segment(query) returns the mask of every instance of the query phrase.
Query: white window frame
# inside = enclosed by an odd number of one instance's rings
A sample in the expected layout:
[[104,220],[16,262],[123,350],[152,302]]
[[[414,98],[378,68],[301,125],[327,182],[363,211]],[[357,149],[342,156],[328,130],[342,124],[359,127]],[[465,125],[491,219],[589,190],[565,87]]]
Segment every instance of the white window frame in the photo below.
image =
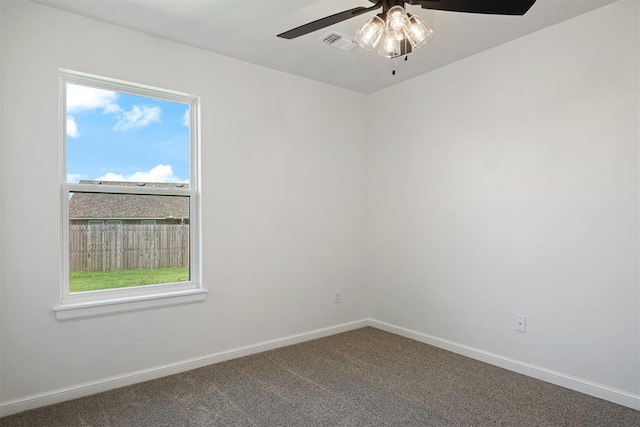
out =
[[[59,120],[60,128],[59,142],[62,219],[61,259],[62,271],[60,281],[60,302],[53,309],[58,320],[65,320],[106,315],[121,312],[141,310],[150,308],[202,301],[206,299],[207,291],[202,285],[201,274],[201,238],[200,225],[199,154],[200,150],[199,113],[200,101],[199,96],[62,69],[59,82],[60,98]],[[189,165],[190,175],[189,189],[177,185],[173,188],[155,188],[143,186],[130,187],[111,185],[73,184],[67,182],[66,157],[66,83],[81,85],[123,93],[127,93],[189,105],[190,153]],[[107,193],[178,196],[190,197],[190,281],[183,282],[76,293],[71,293],[69,286],[69,195],[73,192]]]

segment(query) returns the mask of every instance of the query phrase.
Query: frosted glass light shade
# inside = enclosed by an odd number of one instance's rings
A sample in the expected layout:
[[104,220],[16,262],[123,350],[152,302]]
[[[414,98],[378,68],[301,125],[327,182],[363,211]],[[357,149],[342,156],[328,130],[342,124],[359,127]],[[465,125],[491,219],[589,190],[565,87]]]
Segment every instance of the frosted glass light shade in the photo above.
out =
[[401,55],[401,43],[403,42],[394,39],[385,34],[382,39],[380,45],[378,52],[380,56],[388,58],[393,58],[397,57]]
[[410,41],[413,48],[413,50],[423,45],[431,38],[433,34],[433,30],[429,27],[416,15],[412,15],[409,19],[408,30],[407,32],[409,41]]
[[409,30],[409,18],[403,7],[396,5],[388,10],[386,19],[385,28],[386,35],[391,38],[398,41],[404,39]]
[[355,38],[358,44],[363,48],[370,51],[375,48],[384,32],[385,27],[385,23],[379,16],[375,16],[364,23],[356,33]]

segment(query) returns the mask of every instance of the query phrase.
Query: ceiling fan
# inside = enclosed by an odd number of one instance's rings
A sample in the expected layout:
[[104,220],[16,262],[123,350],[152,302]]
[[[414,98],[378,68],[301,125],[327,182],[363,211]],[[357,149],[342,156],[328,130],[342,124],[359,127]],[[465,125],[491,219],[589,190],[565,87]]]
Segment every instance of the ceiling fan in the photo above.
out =
[[356,33],[356,40],[360,46],[367,50],[372,50],[379,46],[378,52],[382,57],[393,58],[407,54],[425,44],[434,33],[418,16],[407,13],[404,4],[419,5],[424,9],[431,9],[458,12],[506,15],[524,15],[537,0],[368,0],[375,5],[368,7],[358,7],[334,14],[303,25],[277,35],[278,38],[293,39],[377,9],[382,8],[382,12],[369,19]]

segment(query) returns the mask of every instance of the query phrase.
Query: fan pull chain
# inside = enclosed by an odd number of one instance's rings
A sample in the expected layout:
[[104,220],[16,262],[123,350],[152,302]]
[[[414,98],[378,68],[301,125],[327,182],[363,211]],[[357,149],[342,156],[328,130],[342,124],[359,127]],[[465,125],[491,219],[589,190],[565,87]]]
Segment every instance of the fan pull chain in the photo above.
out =
[[[397,56],[392,58],[393,69],[392,70],[392,75],[395,76],[396,74],[397,62],[397,58],[400,56]],[[404,62],[408,61],[408,53],[405,53],[404,58]],[[406,46],[407,41],[406,39],[404,40],[405,46],[405,52],[407,52],[407,44]]]
[[[392,74],[394,77],[396,74],[396,61],[397,57],[395,58],[393,58],[392,61],[393,65]],[[408,61],[408,54],[405,54],[404,59],[405,62]]]
[[404,61],[406,62],[408,59],[407,42],[407,38],[405,38],[404,41],[405,50],[405,54]]

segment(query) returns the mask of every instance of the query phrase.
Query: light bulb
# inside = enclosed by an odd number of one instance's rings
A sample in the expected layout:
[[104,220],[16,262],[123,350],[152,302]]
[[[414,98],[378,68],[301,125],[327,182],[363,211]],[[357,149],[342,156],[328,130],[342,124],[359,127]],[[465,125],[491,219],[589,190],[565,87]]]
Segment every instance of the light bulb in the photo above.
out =
[[409,19],[407,14],[403,7],[396,5],[389,9],[387,13],[385,29],[387,36],[396,40],[402,40],[405,38],[408,31]]
[[378,53],[380,56],[388,58],[394,58],[410,53],[412,49],[410,44],[407,40],[399,41],[389,37],[386,34],[382,39]]
[[379,55],[384,57],[391,58],[397,56],[398,46],[399,42],[396,40],[385,35],[382,40],[378,53]]
[[409,17],[409,22],[407,34],[413,48],[413,50],[423,45],[431,38],[433,34],[433,30],[426,25],[417,15],[413,15]]
[[361,47],[369,51],[373,50],[379,41],[384,31],[385,25],[384,21],[378,16],[375,16],[370,19],[357,31],[355,36],[356,40]]

